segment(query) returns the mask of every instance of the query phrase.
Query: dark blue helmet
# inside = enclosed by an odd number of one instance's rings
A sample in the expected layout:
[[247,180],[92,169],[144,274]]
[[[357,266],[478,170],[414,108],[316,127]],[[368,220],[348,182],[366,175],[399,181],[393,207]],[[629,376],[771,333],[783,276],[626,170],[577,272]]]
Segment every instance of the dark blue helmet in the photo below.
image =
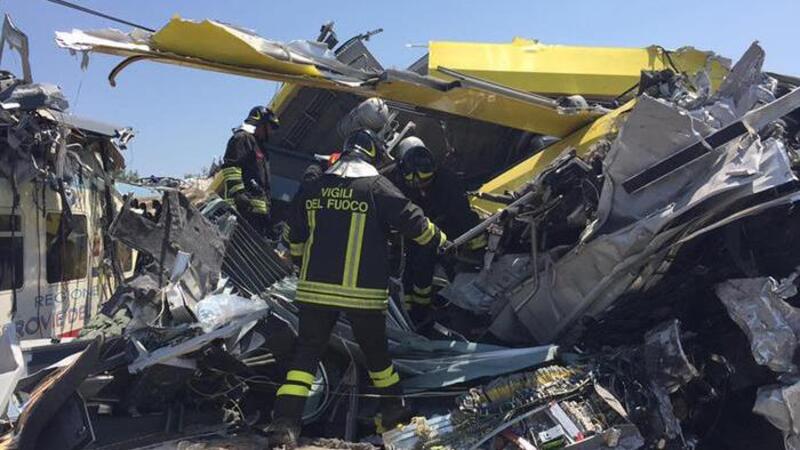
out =
[[343,156],[350,156],[357,157],[371,164],[375,165],[383,152],[384,144],[382,140],[377,134],[370,130],[364,129],[359,129],[350,134],[345,141],[343,146],[342,153]]
[[250,111],[244,122],[255,126],[268,125],[274,128],[279,128],[279,122],[277,117],[273,111],[269,108],[264,106],[255,106]]

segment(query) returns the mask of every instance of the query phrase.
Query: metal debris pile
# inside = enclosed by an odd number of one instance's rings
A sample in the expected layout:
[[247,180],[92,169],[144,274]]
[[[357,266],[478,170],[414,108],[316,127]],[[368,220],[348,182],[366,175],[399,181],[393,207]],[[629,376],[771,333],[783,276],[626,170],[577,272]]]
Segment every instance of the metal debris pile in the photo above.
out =
[[[798,349],[800,345],[800,214],[795,204],[800,198],[800,79],[763,71],[765,51],[755,42],[733,66],[712,54],[685,48],[671,53],[659,47],[634,50],[660,63],[636,72],[637,85],[627,90],[593,92],[598,83],[578,84],[577,92],[540,92],[535,80],[524,90],[440,65],[415,64],[406,71],[383,69],[357,38],[336,49],[328,41],[282,44],[218,22],[175,19],[157,33],[107,31],[58,33],[58,44],[73,51],[106,53],[128,58],[112,71],[111,80],[130,63],[143,59],[294,83],[281,97],[289,119],[274,149],[279,201],[288,202],[301,181],[299,167],[316,161],[299,143],[335,150],[341,131],[362,119],[355,96],[382,96],[381,123],[394,138],[417,131],[441,139],[443,159],[475,171],[474,207],[485,213],[483,223],[454,240],[443,260],[441,297],[448,301],[423,328],[404,311],[396,276],[386,316],[390,351],[408,401],[418,415],[408,424],[379,434],[372,422],[378,406],[347,320],[340,318],[318,370],[304,416],[305,435],[348,442],[318,440],[317,445],[381,445],[390,449],[591,449],[800,448]],[[14,326],[5,325],[0,353],[0,410],[6,411],[4,446],[20,448],[133,448],[176,440],[256,436],[268,422],[277,387],[283,380],[298,326],[293,267],[224,202],[206,193],[201,181],[152,179],[148,184],[162,192],[159,214],[147,216],[128,199],[110,217],[103,237],[135,249],[141,258],[133,275],[122,279],[77,341],[21,349]],[[69,204],[69,161],[84,159],[65,133],[68,121],[58,112],[63,100],[54,90],[0,77],[1,175],[14,183],[35,175],[53,182],[63,204]],[[489,245],[479,261],[448,261],[464,243],[486,232]],[[243,49],[233,57],[208,51],[204,39]],[[447,61],[447,44],[433,43],[429,60]],[[535,47],[543,52],[558,51],[533,41],[515,42],[509,47]],[[704,62],[680,71],[688,55]],[[299,117],[331,125],[316,131]],[[495,159],[513,141],[517,151]],[[40,159],[56,170],[41,170]],[[599,57],[587,49],[586,62]]]

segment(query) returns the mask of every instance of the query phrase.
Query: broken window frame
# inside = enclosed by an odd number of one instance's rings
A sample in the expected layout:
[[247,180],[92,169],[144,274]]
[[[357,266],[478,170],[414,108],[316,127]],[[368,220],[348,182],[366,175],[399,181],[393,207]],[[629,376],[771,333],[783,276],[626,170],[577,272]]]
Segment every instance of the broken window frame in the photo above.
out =
[[[56,284],[84,279],[88,276],[89,248],[88,217],[82,214],[72,214],[69,229],[65,228],[64,216],[63,212],[47,212],[46,217],[45,241],[47,246],[45,255],[46,261],[46,279],[49,284]],[[78,243],[83,243],[81,251],[66,255],[66,246],[62,245],[60,255],[57,260],[51,251],[58,235],[64,233],[62,238],[67,240],[76,239]],[[52,217],[58,217],[58,227],[55,234],[51,234],[49,223]],[[65,271],[64,261],[72,261],[68,268],[76,272],[69,272]],[[51,272],[57,262],[59,270],[56,275]],[[76,233],[80,234],[76,237],[72,236]],[[75,264],[76,260],[79,264]]]
[[[0,243],[3,243],[7,239],[11,243],[7,248],[4,244],[0,244],[0,292],[21,289],[24,284],[24,238],[22,230],[22,217],[18,214],[10,214],[4,213],[0,215]],[[15,267],[12,271],[13,275],[16,279],[11,284],[6,284],[6,277],[4,276],[6,267],[6,258],[10,259],[13,253],[16,260],[16,262],[11,261],[7,268],[12,269],[12,263]],[[14,253],[10,250],[16,246]],[[9,273],[9,282],[12,275]],[[12,216],[16,219],[11,220]]]

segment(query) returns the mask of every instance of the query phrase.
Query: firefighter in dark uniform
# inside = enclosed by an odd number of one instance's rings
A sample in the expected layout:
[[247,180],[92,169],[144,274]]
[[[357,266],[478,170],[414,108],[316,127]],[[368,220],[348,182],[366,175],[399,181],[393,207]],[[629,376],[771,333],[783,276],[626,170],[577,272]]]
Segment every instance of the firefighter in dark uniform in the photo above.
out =
[[382,395],[379,425],[390,428],[411,416],[403,405],[398,375],[388,354],[385,313],[388,302],[388,280],[389,274],[388,235],[393,228],[423,247],[434,249],[444,246],[447,237],[432,222],[387,179],[379,174],[374,164],[382,153],[382,141],[370,131],[358,130],[349,136],[344,145],[342,158],[320,177],[304,185],[289,219],[290,228],[289,237],[290,253],[300,265],[296,298],[299,309],[299,335],[285,383],[278,389],[273,422],[268,429],[271,445],[293,445],[298,434],[305,401],[314,382],[317,364],[327,345],[330,334],[340,314],[347,314],[355,337],[365,357],[368,371],[374,387]]
[[[480,223],[479,217],[470,207],[464,186],[455,174],[443,167],[437,167],[433,155],[421,139],[412,136],[404,139],[397,146],[397,165],[390,177],[408,199],[420,206],[426,215],[449,236],[457,237]],[[410,308],[413,317],[418,319],[426,314],[431,301],[434,270],[438,254],[427,247],[418,245],[412,241],[408,246],[407,261],[403,275],[403,282],[406,305]],[[482,234],[467,243],[468,250],[479,251],[486,246],[486,236]]]
[[268,107],[256,106],[250,112],[242,125],[234,130],[233,136],[229,139],[221,168],[219,172],[220,181],[215,183],[217,192],[227,202],[236,208],[237,212],[262,235],[269,236],[271,224],[270,219],[270,198],[271,192],[270,181],[269,158],[266,147],[272,129],[278,128],[279,123],[277,117]]

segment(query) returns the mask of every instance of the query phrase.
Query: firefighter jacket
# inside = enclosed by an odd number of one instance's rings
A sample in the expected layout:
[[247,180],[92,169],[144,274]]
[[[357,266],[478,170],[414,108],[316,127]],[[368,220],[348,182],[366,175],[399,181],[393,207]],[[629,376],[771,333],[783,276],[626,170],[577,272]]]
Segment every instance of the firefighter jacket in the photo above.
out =
[[[449,236],[453,239],[479,224],[480,220],[476,212],[472,210],[469,204],[465,189],[460,179],[453,173],[445,168],[441,167],[436,170],[434,178],[430,185],[421,190],[409,187],[403,180],[398,170],[394,170],[389,176],[409,200],[420,206],[426,215]],[[467,243],[467,247],[472,250],[477,250],[486,246],[486,234],[481,234]]]
[[388,236],[392,228],[423,246],[445,244],[446,237],[424,214],[421,209],[408,200],[389,180],[378,174],[374,167],[362,161],[340,161],[319,178],[305,184],[293,203],[294,207],[289,220],[290,229],[288,238],[291,255],[302,258],[296,297],[299,302],[345,308],[381,310],[387,307],[389,267]]
[[218,183],[215,179],[216,190],[221,197],[242,213],[261,214],[265,215],[269,214],[270,198],[270,176],[268,156],[260,147],[254,135],[254,127],[248,124],[244,124],[239,128],[235,130],[233,136],[229,139],[223,161],[222,167],[218,173],[221,178]]

